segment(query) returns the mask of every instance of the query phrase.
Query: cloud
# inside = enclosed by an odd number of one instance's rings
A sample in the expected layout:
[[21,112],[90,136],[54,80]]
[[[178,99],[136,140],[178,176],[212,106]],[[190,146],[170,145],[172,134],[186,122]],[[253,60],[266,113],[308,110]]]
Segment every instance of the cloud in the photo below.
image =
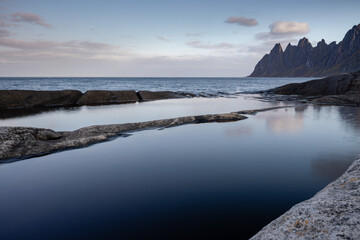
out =
[[35,14],[22,12],[17,12],[12,14],[11,13],[12,21],[17,22],[24,22],[45,27],[50,28],[53,26],[46,22],[45,21],[41,16]]
[[160,35],[157,39],[162,41],[171,42],[173,41],[169,39],[161,36]]
[[225,22],[225,23],[241,25],[241,26],[245,26],[252,27],[258,25],[258,23],[256,19],[252,18],[241,17],[231,16]]
[[55,41],[27,41],[11,38],[0,38],[0,46],[5,47],[11,50],[0,51],[0,54],[4,60],[7,57],[11,59],[15,57],[17,61],[23,61],[17,56],[23,56],[25,60],[25,56],[38,57],[45,57],[45,56],[53,58],[66,56],[79,59],[119,58],[119,60],[123,56],[129,55],[129,51],[121,49],[117,46],[98,42],[82,41],[67,41],[63,42]]
[[0,29],[0,38],[3,37],[9,37],[11,35],[10,31],[9,31],[6,29]]
[[265,32],[259,33],[255,36],[258,40],[279,39],[291,37],[298,35],[302,35],[307,34],[310,30],[308,24],[305,22],[292,22],[278,21],[269,25],[270,30],[269,32]]
[[270,28],[270,33],[273,34],[307,34],[309,31],[309,27],[307,23],[305,22],[291,22],[279,21],[273,23],[269,26]]
[[196,33],[187,33],[186,36],[189,37],[202,37],[208,32],[200,32]]
[[188,42],[186,43],[187,45],[195,48],[206,49],[225,49],[234,48],[235,46],[235,45],[223,42],[221,43],[216,44],[200,42],[201,41],[191,41],[193,42]]

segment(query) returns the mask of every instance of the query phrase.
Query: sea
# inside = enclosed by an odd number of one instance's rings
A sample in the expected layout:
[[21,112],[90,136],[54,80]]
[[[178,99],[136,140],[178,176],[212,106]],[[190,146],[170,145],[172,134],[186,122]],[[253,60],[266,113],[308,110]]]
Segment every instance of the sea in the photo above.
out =
[[258,91],[264,90],[291,83],[308,81],[311,78],[249,78],[247,77],[239,78],[154,78],[80,78],[6,78],[2,77],[0,80],[0,90],[20,89],[27,90],[55,90],[74,89],[84,92],[88,90],[128,90],[171,91],[188,92],[196,94],[231,94]]
[[303,78],[0,78],[0,89],[22,89],[45,90],[77,89],[83,92],[90,89],[176,91],[190,92],[199,96],[192,98],[172,99],[128,104],[63,108],[13,117],[0,117],[0,126],[24,126],[48,128],[60,131],[69,131],[92,125],[136,122],[176,117],[283,106],[291,107],[247,115],[247,119],[235,122],[194,124],[164,129],[152,129],[130,133],[128,137],[121,137],[80,149],[74,149],[27,159],[14,159],[0,164],[0,239],[194,239],[248,239],[294,205],[311,197],[342,174],[359,154],[360,136],[360,109],[356,107],[313,105],[290,100],[273,100],[265,99],[255,92],[286,84],[310,80]]

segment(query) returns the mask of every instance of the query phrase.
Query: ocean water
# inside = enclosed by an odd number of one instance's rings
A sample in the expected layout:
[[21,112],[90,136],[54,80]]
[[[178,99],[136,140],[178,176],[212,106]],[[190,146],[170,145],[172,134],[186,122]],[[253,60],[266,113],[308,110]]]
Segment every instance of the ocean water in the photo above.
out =
[[243,78],[0,78],[0,89],[4,90],[13,89],[36,90],[55,90],[72,89],[79,90],[83,92],[87,90],[126,90],[175,91],[189,92],[197,94],[201,93],[216,94],[222,93],[231,94],[243,92],[248,92],[264,90],[290,83],[307,81],[311,78],[248,78]]

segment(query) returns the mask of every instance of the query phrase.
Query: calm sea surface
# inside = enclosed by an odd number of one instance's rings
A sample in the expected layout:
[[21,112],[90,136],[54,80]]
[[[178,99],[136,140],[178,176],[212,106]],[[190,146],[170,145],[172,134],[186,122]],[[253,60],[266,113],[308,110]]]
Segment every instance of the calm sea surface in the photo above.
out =
[[[80,149],[66,151],[31,159],[0,164],[0,239],[247,239],[295,204],[309,198],[343,173],[359,152],[360,138],[360,108],[346,107],[300,105],[295,108],[281,109],[250,115],[248,119],[236,122],[188,125],[161,130],[148,130],[134,133],[130,136]],[[199,114],[227,112],[248,109],[296,104],[292,102],[266,102],[259,100],[256,94],[239,94],[228,98],[221,97],[166,100],[131,104],[63,109],[34,115],[0,120],[0,125],[49,127],[58,130],[73,130],[87,125],[131,122]],[[250,79],[224,80],[229,88],[223,86],[213,79],[209,79],[223,91],[228,93],[242,91],[259,90],[266,85],[270,87],[292,81],[303,81],[299,79],[275,79],[276,84],[269,79],[265,79],[255,87],[243,87],[242,82]],[[185,80],[197,88],[192,92],[211,92],[197,85],[197,79]],[[136,87],[131,89],[176,90],[165,85],[160,88]],[[110,89],[130,89],[130,87],[115,87]],[[84,85],[82,90],[93,88]],[[69,88],[81,89],[70,84]],[[188,91],[185,87],[177,90]]]
[[310,78],[0,78],[0,89],[13,89],[36,90],[52,90],[75,89],[83,92],[87,90],[150,90],[159,91],[163,90],[172,91],[180,91],[196,93],[209,93],[213,94],[224,93],[234,93],[264,90],[290,83],[307,81]]

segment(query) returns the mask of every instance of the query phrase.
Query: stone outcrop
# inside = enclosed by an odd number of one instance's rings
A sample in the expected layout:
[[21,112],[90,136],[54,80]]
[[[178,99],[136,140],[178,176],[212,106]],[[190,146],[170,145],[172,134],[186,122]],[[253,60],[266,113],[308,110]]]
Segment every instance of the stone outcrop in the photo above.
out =
[[309,39],[304,38],[299,41],[297,46],[288,45],[284,52],[280,44],[276,44],[269,54],[267,54],[259,61],[250,77],[316,77],[329,76],[344,73],[359,71],[360,69],[360,24],[359,24],[348,31],[341,42],[338,44],[334,43],[326,44],[325,40],[320,41],[314,48],[308,40]]
[[269,93],[285,95],[290,95],[311,96],[315,98],[312,102],[319,104],[347,105],[360,105],[360,71],[353,73],[333,76],[317,80],[313,80],[301,83],[296,83],[288,84],[265,92]]
[[139,91],[138,93],[140,100],[145,101],[155,100],[168,99],[183,98],[190,97],[194,97],[194,95],[193,94],[189,94],[177,92],[165,91]]
[[296,205],[284,214],[269,224],[253,237],[250,240],[272,240],[285,239],[290,240],[321,239],[331,240],[334,239],[360,239],[360,155],[354,162],[342,176],[330,184],[310,199]]
[[124,91],[92,90],[86,91],[84,94],[79,91],[75,90],[51,91],[16,90],[0,90],[0,118],[7,118],[11,117],[24,116],[50,110],[61,107],[73,107],[87,105],[89,106],[94,105],[104,105],[115,104],[132,103],[144,101],[167,99],[176,98],[195,97],[195,95],[190,93],[163,91],[158,92],[144,91],[136,92],[132,90]]
[[77,105],[95,105],[112,104],[129,103],[133,103],[139,101],[139,99],[135,91],[116,91],[96,90],[89,90],[84,93],[77,102]]
[[0,90],[0,109],[26,108],[39,107],[46,107],[69,106],[75,104],[82,94],[80,91],[74,90],[52,91],[43,91],[21,90]]
[[134,131],[157,128],[160,129],[190,124],[216,122],[226,122],[242,120],[248,118],[244,114],[253,114],[257,112],[276,109],[285,107],[269,108],[243,111],[221,114],[213,114],[183,117],[143,122],[119,124],[91,126],[82,128],[71,132],[56,132],[50,129],[45,129],[26,127],[0,127],[0,162],[7,159],[14,160],[31,157],[68,149],[84,147],[96,143],[105,141],[117,136],[125,136]]

